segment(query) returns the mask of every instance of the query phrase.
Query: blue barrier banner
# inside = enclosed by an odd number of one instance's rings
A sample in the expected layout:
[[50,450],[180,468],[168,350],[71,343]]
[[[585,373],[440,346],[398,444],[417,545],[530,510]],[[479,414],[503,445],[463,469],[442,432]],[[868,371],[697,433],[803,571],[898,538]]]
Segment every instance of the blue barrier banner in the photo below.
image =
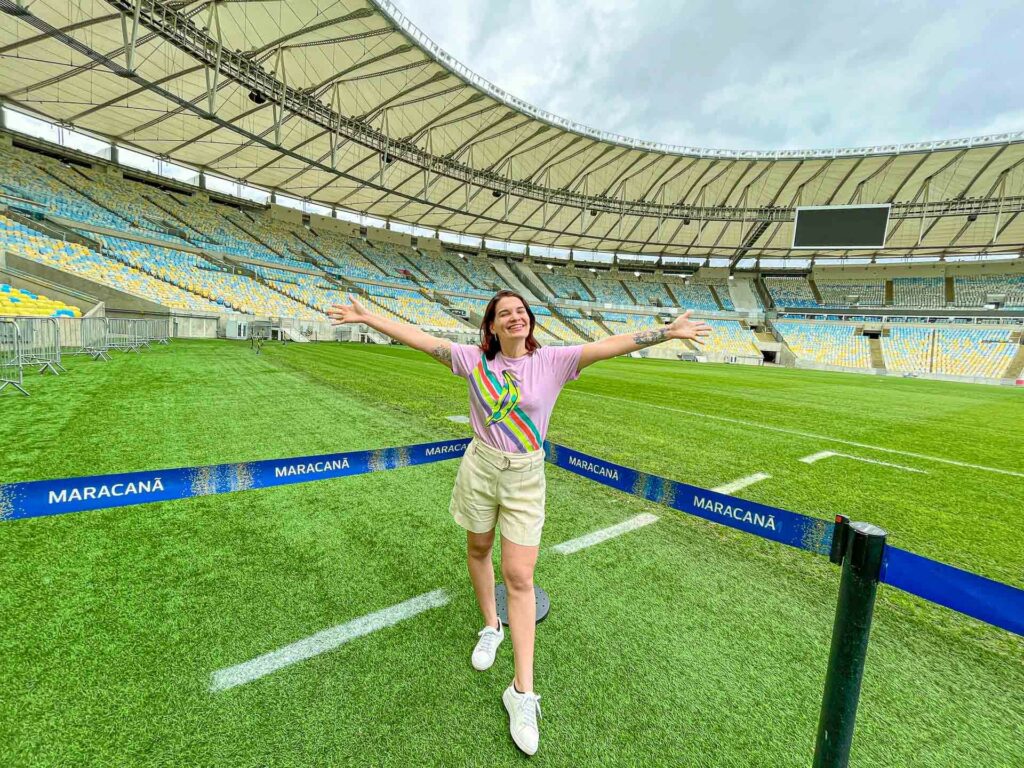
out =
[[[4,484],[0,484],[0,522],[263,488],[364,474],[441,461],[462,456],[471,440],[462,438],[407,446],[313,456]],[[664,478],[613,463],[545,441],[546,462],[609,487],[726,526],[821,555],[829,555],[834,527],[833,521],[814,518]],[[888,545],[884,553],[881,582],[1014,633],[1024,636],[1024,591]]]
[[0,521],[14,520],[256,489],[363,474],[441,461],[462,456],[470,440],[463,438],[401,447],[312,456],[126,473],[6,484],[0,486]]
[[895,547],[886,546],[883,556],[881,581],[904,591],[1014,633],[1024,636],[1024,590],[1013,587]]
[[794,547],[825,555],[829,555],[835,521],[818,519],[675,481],[616,464],[546,441],[545,446],[547,462],[612,488],[704,519]]

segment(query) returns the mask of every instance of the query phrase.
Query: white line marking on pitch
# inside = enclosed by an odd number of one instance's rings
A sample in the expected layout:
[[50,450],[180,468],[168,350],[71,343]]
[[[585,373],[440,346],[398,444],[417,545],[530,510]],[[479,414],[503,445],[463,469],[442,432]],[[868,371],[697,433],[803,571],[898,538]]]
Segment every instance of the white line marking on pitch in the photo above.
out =
[[401,622],[427,610],[445,605],[448,601],[448,596],[443,589],[424,594],[390,607],[322,631],[304,639],[265,654],[246,662],[219,670],[213,673],[210,686],[211,691],[218,692],[251,682],[283,668],[334,649],[352,640]]
[[832,457],[839,457],[884,466],[895,468],[909,472],[927,474],[926,470],[919,469],[897,464],[876,460],[830,451],[823,451],[799,459],[799,461],[808,464],[812,464],[820,460]]
[[1019,472],[963,462],[917,453],[856,442],[813,433],[773,426],[745,420],[677,408],[591,392],[569,389],[569,393],[630,403],[642,408],[654,408],[699,417],[705,419],[737,424],[785,434],[837,443],[870,450],[900,455],[977,470],[1024,478],[1024,472]]
[[562,554],[570,554],[606,541],[610,539],[653,523],[659,519],[656,515],[644,513],[613,526],[587,534],[581,537],[564,542],[552,547],[552,551]]
[[756,473],[752,475],[738,479],[729,483],[713,488],[714,492],[731,495],[740,490],[753,484],[763,480],[770,479],[771,475],[764,473]]
[[460,415],[450,415],[446,417],[449,420],[456,423],[465,424],[470,424],[470,419],[468,416],[459,414]]

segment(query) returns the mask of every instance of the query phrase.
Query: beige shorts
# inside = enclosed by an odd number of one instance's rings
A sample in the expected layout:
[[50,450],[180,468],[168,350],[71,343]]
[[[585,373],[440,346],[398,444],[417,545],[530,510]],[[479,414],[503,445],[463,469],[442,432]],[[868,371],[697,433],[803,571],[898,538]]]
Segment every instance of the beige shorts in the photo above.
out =
[[450,511],[456,522],[471,533],[486,533],[498,526],[502,535],[514,543],[526,546],[539,546],[545,515],[546,482],[543,450],[526,453],[506,453],[473,439],[462,457],[451,498]]

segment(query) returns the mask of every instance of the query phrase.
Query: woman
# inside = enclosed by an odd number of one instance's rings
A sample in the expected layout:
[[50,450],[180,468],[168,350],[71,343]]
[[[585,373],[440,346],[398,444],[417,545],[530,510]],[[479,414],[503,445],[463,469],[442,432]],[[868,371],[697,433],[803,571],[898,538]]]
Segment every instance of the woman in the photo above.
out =
[[591,364],[672,339],[687,339],[700,343],[711,329],[704,322],[690,321],[688,311],[664,327],[607,337],[600,341],[575,346],[543,347],[534,339],[535,315],[520,294],[502,289],[488,302],[480,328],[481,345],[464,345],[434,337],[413,326],[371,314],[354,298],[351,305],[334,305],[327,313],[335,323],[363,323],[410,347],[427,353],[469,382],[470,415],[474,436],[461,461],[449,509],[455,521],[467,531],[468,569],[485,625],[470,659],[474,669],[485,670],[491,666],[505,633],[496,613],[494,573],[491,552],[497,526],[501,531],[501,568],[507,594],[508,616],[514,655],[515,678],[503,694],[513,740],[529,756],[538,750],[539,696],[533,692],[533,658],[536,615],[533,578],[545,513],[544,441],[549,418],[561,388]]

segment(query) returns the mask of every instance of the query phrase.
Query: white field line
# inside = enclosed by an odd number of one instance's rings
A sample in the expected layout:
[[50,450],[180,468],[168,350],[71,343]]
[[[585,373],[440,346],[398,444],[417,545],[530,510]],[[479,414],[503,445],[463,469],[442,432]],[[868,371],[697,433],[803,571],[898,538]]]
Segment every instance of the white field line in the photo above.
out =
[[770,479],[771,475],[759,472],[749,476],[738,479],[712,489],[714,492],[731,495],[740,490],[753,484],[768,479]]
[[645,513],[608,528],[595,531],[578,538],[561,543],[552,547],[552,551],[562,554],[570,554],[606,541],[610,539],[653,523],[660,519],[655,515]]
[[456,415],[452,415],[446,416],[446,419],[455,423],[464,424],[470,424],[470,417],[462,414],[458,414]]
[[927,474],[926,470],[919,469],[897,464],[830,451],[824,451],[798,459],[799,461],[808,464],[812,464],[820,460],[832,457],[839,457],[872,464],[890,467],[909,472]]
[[251,682],[283,668],[334,649],[352,640],[401,622],[427,610],[445,605],[449,599],[444,590],[435,590],[387,608],[328,629],[243,663],[214,672],[211,679],[210,690],[214,692],[222,691]]
[[847,445],[870,450],[899,455],[971,469],[1024,478],[1024,472],[1019,472],[953,460],[907,451],[871,445],[813,433],[768,425],[736,418],[721,416],[656,404],[631,400],[624,398],[579,390],[569,389],[570,394],[606,399],[629,403],[642,408],[654,408],[710,420],[736,424],[774,432]]

